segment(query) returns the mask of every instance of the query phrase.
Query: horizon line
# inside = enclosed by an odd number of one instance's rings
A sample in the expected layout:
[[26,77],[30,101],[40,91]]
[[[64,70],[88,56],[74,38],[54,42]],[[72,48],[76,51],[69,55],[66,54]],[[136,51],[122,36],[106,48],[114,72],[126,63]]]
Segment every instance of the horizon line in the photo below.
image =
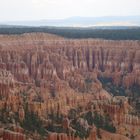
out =
[[65,20],[73,18],[100,18],[113,17],[135,17],[140,16],[140,15],[108,15],[104,16],[71,16],[63,18],[48,18],[36,19],[28,20],[30,19],[18,20],[10,20],[0,21],[0,23],[9,22],[18,22],[31,21],[38,21],[49,20],[53,20],[51,21],[56,20]]

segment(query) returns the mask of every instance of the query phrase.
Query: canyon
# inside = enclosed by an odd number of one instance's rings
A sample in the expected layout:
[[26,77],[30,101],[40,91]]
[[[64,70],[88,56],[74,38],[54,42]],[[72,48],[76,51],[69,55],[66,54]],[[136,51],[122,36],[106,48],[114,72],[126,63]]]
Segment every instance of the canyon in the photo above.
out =
[[0,140],[81,140],[79,139],[88,140],[140,140],[140,54],[140,41],[138,40],[133,41],[129,40],[125,40],[118,41],[98,39],[68,39],[56,35],[44,33],[27,33],[20,35],[0,35]]

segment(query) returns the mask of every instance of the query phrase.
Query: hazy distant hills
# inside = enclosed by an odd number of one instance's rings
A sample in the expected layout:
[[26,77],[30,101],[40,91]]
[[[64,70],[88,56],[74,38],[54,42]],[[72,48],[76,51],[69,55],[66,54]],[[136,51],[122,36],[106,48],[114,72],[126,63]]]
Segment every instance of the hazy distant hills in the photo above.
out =
[[41,32],[54,34],[68,38],[100,38],[104,39],[121,40],[140,40],[140,16],[131,16],[119,17],[112,16],[108,17],[73,17],[65,19],[53,20],[46,20],[26,21],[22,21],[6,22],[0,23],[0,34],[19,34],[37,32]]
[[25,21],[17,21],[1,22],[0,24],[4,26],[5,25],[13,25],[30,26],[48,26],[71,27],[89,27],[100,26],[104,27],[109,26],[140,26],[140,16],[109,16],[107,17],[73,17],[65,19],[49,20],[43,20]]

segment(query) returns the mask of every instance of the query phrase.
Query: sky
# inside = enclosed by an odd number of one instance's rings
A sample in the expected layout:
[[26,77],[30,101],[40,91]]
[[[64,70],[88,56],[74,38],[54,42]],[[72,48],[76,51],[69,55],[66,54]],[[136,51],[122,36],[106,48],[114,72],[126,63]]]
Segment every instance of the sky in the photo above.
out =
[[91,17],[112,16],[125,16],[136,15],[140,15],[140,0],[0,0],[0,22],[7,21],[18,21],[31,20],[52,19],[62,19],[71,17],[75,16],[86,17]]

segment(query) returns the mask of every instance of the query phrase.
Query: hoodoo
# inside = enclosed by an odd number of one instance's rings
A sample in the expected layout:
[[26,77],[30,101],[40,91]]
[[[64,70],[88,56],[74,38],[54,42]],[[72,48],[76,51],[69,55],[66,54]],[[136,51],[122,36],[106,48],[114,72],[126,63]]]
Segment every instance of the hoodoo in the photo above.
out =
[[140,98],[139,94],[140,88],[140,45],[139,41],[119,41],[96,39],[68,39],[51,34],[41,33],[28,33],[20,35],[0,35],[0,139],[3,140],[71,140],[78,140],[82,139],[89,140],[131,140],[139,137],[140,121],[139,113],[137,106],[138,101]]

